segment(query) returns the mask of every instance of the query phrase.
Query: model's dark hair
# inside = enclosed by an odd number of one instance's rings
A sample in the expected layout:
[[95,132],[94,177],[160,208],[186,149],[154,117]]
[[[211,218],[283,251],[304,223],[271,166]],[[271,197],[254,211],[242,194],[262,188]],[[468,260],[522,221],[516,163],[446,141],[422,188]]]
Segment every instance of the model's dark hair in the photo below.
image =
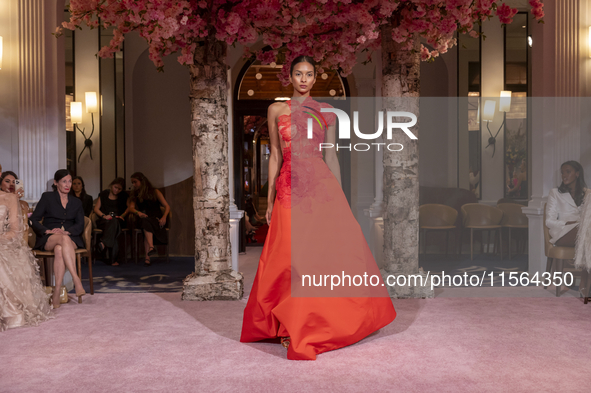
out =
[[292,62],[290,68],[290,75],[292,75],[295,67],[298,63],[305,62],[306,62],[312,65],[314,69],[314,74],[316,77],[316,63],[312,57],[310,56],[303,55],[296,57]]
[[[69,175],[70,177],[71,175],[71,174],[69,170],[65,169],[61,169],[57,171],[56,171],[54,175],[54,181],[58,182],[65,177]],[[57,186],[54,184],[52,187],[54,191],[57,191]],[[83,186],[83,190],[84,188],[84,182],[82,182]]]
[[157,200],[156,190],[151,183],[147,178],[142,172],[136,172],[131,175],[131,179],[136,179],[140,181],[140,187],[138,190],[134,189],[131,194],[131,200],[135,202],[137,199],[142,200]]
[[16,179],[18,179],[18,177],[15,172],[9,171],[4,171],[0,177],[0,183],[8,176],[12,176]]
[[[78,197],[80,200],[84,200],[84,199],[87,194],[85,188],[85,184],[83,178],[80,176],[76,176],[72,178],[72,183],[76,180],[80,180],[80,181],[82,185],[82,189],[79,197]],[[73,187],[70,190],[70,194],[76,197],[77,197],[74,190]]]
[[[571,166],[579,175],[576,181],[574,197],[573,198],[577,206],[580,206],[583,202],[585,195],[585,189],[587,186],[584,180],[584,170],[582,166],[579,162],[575,161],[568,161],[561,164],[561,169],[566,165]],[[562,182],[558,190],[560,193],[564,193],[569,192],[569,188]]]
[[115,179],[109,184],[109,188],[110,187],[114,185],[118,185],[121,186],[122,190],[125,190],[125,179],[120,177],[119,177]]

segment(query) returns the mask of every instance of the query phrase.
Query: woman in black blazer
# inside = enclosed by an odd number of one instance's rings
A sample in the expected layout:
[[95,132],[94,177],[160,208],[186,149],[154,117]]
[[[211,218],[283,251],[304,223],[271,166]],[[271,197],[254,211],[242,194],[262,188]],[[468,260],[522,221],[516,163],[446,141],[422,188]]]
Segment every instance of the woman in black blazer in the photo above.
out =
[[60,304],[59,295],[66,266],[73,278],[77,296],[80,297],[86,293],[76,272],[76,260],[75,249],[85,247],[81,236],[84,229],[84,214],[82,202],[77,198],[69,194],[72,183],[72,177],[67,169],[61,169],[56,172],[54,178],[53,192],[47,192],[43,194],[30,219],[30,224],[38,236],[34,249],[54,251],[55,255],[54,263],[55,279],[55,289],[53,295],[53,307],[58,308]]

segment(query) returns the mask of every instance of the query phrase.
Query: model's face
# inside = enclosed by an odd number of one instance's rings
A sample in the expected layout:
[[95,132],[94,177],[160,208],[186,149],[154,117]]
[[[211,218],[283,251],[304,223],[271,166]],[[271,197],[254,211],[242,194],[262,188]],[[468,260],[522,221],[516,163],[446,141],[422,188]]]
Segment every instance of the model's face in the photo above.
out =
[[292,84],[295,90],[302,94],[309,93],[313,86],[316,80],[314,67],[312,64],[305,62],[301,62],[296,64],[292,73],[290,77],[290,81]]
[[72,176],[68,175],[56,182],[54,179],[54,184],[56,185],[58,192],[65,194],[69,193],[71,188],[72,188]]
[[2,181],[0,185],[0,189],[5,192],[15,193],[15,181],[16,179],[12,176],[11,175],[7,175]]
[[83,187],[80,179],[76,179],[74,180],[73,180],[71,188],[72,188],[75,193],[79,193],[81,192]]
[[111,192],[113,195],[117,195],[122,191],[122,187],[118,184],[113,184],[111,187]]
[[141,186],[141,182],[137,179],[133,178],[131,179],[132,187],[136,190],[138,190]]
[[576,172],[574,168],[570,165],[566,164],[561,167],[561,170],[562,180],[565,186],[568,186],[576,182],[580,172]]

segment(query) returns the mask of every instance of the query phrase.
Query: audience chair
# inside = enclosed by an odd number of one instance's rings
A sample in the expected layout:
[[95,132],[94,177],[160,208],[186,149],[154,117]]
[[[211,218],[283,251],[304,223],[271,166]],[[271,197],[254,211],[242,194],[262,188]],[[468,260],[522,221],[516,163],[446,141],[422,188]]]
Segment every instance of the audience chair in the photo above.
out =
[[[98,215],[93,211],[90,216],[92,223],[92,240],[91,249],[96,249],[97,240],[100,234],[104,231],[98,228],[96,222],[98,219]],[[122,228],[121,230],[123,234],[124,242],[124,261],[127,262],[127,235],[129,232],[129,228]]]
[[447,255],[448,251],[449,233],[450,231],[454,231],[457,227],[454,225],[458,215],[457,210],[449,206],[440,204],[424,204],[419,207],[419,221],[420,235],[422,232],[424,241],[423,253],[426,253],[427,243],[427,234],[428,230],[445,231],[446,236],[445,245],[445,254]]
[[[528,218],[522,211],[522,207],[525,205],[513,203],[501,203],[496,206],[503,211],[503,217],[501,221],[501,225],[503,229],[508,229],[508,249],[509,261],[512,257],[511,253],[512,243],[512,230],[516,230],[523,231],[524,229],[527,235],[528,225]],[[519,240],[517,243],[517,252],[519,249]]]
[[[549,229],[546,225],[546,206],[545,204],[543,219],[544,241],[545,255],[547,258],[546,272],[551,274],[555,272],[560,272],[562,277],[567,268],[570,272],[579,270],[574,268],[575,248],[573,247],[554,246],[550,241]],[[560,296],[561,286],[556,286],[556,297]],[[588,288],[586,288],[587,298],[589,292]],[[547,289],[547,286],[543,287]]]
[[[82,280],[81,263],[81,258],[86,257],[88,261],[89,271],[90,293],[92,296],[94,293],[93,283],[92,264],[91,239],[92,223],[89,217],[84,217],[85,223],[82,237],[86,248],[80,248],[76,249],[76,256],[78,275]],[[48,264],[46,269],[44,265],[45,278],[47,286],[51,286],[51,281],[53,266],[48,262],[48,258],[54,258],[55,256],[54,251],[37,250],[33,250],[35,257],[43,260],[44,264]],[[78,296],[78,303],[82,303],[82,298]]]
[[463,218],[464,229],[470,229],[470,238],[471,260],[473,260],[473,235],[475,230],[489,231],[493,230],[497,230],[499,236],[501,260],[503,259],[503,254],[501,232],[502,227],[500,224],[503,217],[503,211],[495,207],[483,204],[473,203],[465,204],[461,207]]
[[[134,222],[134,236],[135,258],[135,263],[138,264],[138,257],[140,254],[140,249],[143,249],[143,245],[140,247],[139,238],[141,236],[143,236],[143,230],[141,229],[135,228],[135,220]],[[167,216],[166,228],[168,239],[168,243],[164,245],[158,245],[154,244],[154,248],[155,246],[156,250],[158,246],[164,246],[166,249],[166,259],[168,264],[169,262],[170,236],[170,227],[172,219],[171,220],[172,214],[172,209]],[[162,212],[166,209],[161,208]]]

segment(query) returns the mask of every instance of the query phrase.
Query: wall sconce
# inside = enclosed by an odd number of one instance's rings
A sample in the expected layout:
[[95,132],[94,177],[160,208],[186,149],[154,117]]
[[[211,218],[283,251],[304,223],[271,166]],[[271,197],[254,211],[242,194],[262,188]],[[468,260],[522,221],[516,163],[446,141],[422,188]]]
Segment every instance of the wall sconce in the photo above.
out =
[[[589,26],[589,35],[588,40],[589,54],[590,59],[591,57],[591,26]],[[1,50],[0,52],[0,64],[1,62]],[[0,48],[1,46],[1,36],[0,38]]]
[[86,136],[85,132],[85,128],[81,130],[77,125],[82,122],[82,102],[72,102],[70,105],[70,113],[72,121],[74,124],[74,128],[81,132],[84,138],[84,147],[80,153],[78,159],[79,163],[82,153],[88,148],[91,160],[92,160],[92,152],[91,148],[93,144],[91,139],[94,132],[94,113],[98,113],[98,107],[97,92],[85,92],[86,113],[91,113],[92,129],[89,137]]
[[485,149],[492,145],[493,149],[493,153],[491,157],[494,157],[496,150],[496,139],[500,131],[503,127],[506,121],[506,112],[510,111],[511,97],[512,91],[501,91],[500,95],[499,106],[499,111],[503,113],[503,121],[499,128],[494,136],[490,130],[489,123],[493,121],[495,110],[496,102],[491,100],[485,101],[483,113],[483,120],[486,122],[488,131],[490,136],[488,140],[488,144]]
[[527,42],[529,47],[532,48],[533,46],[533,39],[531,35],[528,35],[527,38]]
[[70,105],[70,112],[71,122],[74,124],[81,123],[82,121],[82,103],[80,102],[71,102]]
[[3,39],[1,35],[0,37],[0,70],[2,67],[3,49]]

